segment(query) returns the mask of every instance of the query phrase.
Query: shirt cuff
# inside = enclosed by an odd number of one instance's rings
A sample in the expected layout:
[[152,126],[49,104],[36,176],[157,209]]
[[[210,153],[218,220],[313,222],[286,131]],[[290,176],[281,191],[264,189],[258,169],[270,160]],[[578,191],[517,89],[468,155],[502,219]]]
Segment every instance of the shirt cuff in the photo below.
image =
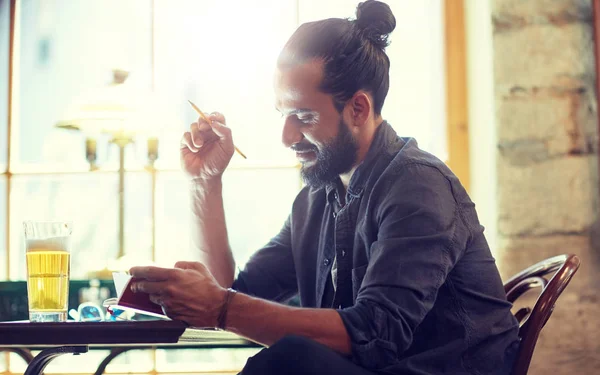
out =
[[341,310],[337,310],[350,337],[353,361],[363,368],[374,370],[378,370],[392,365],[398,362],[398,347],[396,343],[378,337],[374,327],[376,318],[373,315],[368,307],[363,304],[357,304],[355,306]]

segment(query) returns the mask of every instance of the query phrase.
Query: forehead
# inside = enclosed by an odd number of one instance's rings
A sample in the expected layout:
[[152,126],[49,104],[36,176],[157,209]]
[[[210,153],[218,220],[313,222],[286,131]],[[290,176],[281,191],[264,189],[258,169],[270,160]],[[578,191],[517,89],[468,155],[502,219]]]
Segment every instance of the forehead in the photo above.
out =
[[275,78],[275,88],[276,106],[283,110],[301,107],[315,107],[320,103],[327,102],[326,98],[330,97],[319,89],[323,75],[323,62],[316,60],[312,60],[289,68],[278,69]]

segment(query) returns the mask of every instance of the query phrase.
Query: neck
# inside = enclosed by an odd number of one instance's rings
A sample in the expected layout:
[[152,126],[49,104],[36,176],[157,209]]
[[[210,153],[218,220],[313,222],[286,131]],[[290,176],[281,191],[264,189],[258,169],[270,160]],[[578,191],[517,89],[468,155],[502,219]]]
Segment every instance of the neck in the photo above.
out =
[[375,125],[371,128],[374,129],[360,138],[359,143],[359,148],[357,154],[357,158],[355,163],[350,171],[339,176],[343,184],[345,189],[347,189],[352,176],[360,164],[364,161],[372,143],[376,131],[383,121],[382,117],[380,115],[373,120]]
[[360,163],[357,163],[350,171],[344,174],[342,174],[339,176],[345,189],[346,190],[347,190],[350,180],[356,169]]

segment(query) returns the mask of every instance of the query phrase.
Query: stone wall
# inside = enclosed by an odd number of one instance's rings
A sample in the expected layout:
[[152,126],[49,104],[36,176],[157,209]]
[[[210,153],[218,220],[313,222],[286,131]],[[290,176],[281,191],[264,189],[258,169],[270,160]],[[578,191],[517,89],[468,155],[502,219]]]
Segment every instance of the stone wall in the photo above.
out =
[[559,301],[553,316],[540,336],[530,370],[530,374],[600,374],[600,250],[596,242],[598,230],[598,141],[592,18],[592,0],[493,0],[492,20],[493,30],[497,139],[498,215],[498,258],[504,278],[542,259],[561,253],[574,253],[580,256],[583,265]]

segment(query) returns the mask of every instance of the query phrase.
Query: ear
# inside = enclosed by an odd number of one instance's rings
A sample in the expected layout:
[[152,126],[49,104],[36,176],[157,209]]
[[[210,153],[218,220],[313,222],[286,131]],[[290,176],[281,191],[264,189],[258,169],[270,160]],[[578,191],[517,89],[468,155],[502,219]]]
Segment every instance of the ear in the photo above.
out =
[[362,127],[365,123],[366,124],[371,112],[372,108],[372,102],[370,97],[364,90],[358,90],[348,102],[347,104],[349,120],[351,120],[348,122],[354,126]]

